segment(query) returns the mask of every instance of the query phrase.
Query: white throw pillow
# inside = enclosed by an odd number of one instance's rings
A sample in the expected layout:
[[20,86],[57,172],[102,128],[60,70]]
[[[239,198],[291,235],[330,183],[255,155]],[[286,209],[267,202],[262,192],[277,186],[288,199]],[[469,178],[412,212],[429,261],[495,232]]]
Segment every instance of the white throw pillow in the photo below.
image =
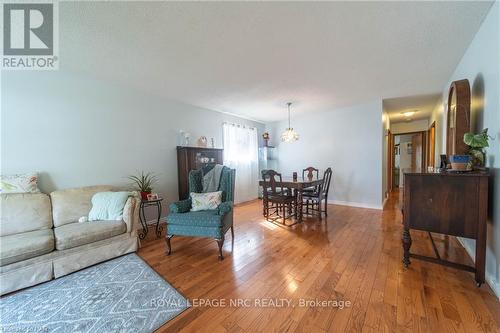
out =
[[25,174],[0,175],[0,193],[39,193],[40,191],[37,186],[38,178],[38,173],[27,173]]
[[130,192],[99,192],[94,194],[91,200],[92,204],[92,207],[88,217],[88,221],[109,220],[123,220],[123,212],[126,202],[131,194]]
[[195,211],[212,210],[216,209],[221,204],[222,200],[222,191],[216,191],[218,192],[196,193],[192,192],[190,193],[192,204],[191,211]]

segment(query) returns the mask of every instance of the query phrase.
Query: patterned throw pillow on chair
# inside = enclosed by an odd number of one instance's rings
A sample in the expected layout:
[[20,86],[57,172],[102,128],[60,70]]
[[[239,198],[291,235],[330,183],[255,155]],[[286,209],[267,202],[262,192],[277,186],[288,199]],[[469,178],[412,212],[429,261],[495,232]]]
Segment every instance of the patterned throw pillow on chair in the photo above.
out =
[[218,192],[197,193],[191,192],[190,194],[192,205],[191,211],[195,211],[212,210],[216,209],[221,204],[222,200],[222,191],[216,191]]

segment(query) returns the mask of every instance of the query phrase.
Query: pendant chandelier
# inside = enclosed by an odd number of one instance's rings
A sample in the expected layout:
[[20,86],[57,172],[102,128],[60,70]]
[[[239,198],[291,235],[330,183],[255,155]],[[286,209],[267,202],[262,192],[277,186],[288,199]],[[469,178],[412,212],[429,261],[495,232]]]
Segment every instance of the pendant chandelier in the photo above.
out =
[[288,128],[283,132],[281,136],[281,140],[284,142],[290,142],[297,141],[299,138],[299,134],[292,129],[290,122],[290,107],[292,103],[290,102],[287,103],[288,111]]

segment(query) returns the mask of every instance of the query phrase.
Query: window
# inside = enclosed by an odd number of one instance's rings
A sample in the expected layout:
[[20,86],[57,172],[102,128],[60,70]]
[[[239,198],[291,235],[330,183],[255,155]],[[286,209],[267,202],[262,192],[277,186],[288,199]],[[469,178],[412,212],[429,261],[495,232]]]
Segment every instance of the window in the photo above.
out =
[[229,123],[223,123],[223,130],[224,154],[224,164],[231,168],[236,169],[235,198],[236,203],[247,201],[257,198],[258,164],[258,142],[257,129]]

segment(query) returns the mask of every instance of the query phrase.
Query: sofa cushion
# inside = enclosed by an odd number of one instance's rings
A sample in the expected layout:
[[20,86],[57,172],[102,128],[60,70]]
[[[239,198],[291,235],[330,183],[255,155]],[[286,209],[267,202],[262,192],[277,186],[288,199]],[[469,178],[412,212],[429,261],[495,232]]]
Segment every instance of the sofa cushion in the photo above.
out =
[[44,230],[40,230],[4,236],[0,237],[0,266],[3,266],[35,257],[54,251],[54,234],[52,229],[46,229]]
[[5,236],[32,231],[52,228],[52,219],[50,199],[48,195],[41,193],[15,193],[11,194],[0,194],[1,211],[0,218],[0,236]]
[[168,215],[167,220],[167,224],[178,225],[190,226],[205,227],[220,227],[221,225],[222,216],[218,215],[218,210],[206,210],[204,211],[199,211],[184,213],[172,213]]
[[55,227],[59,227],[69,223],[73,223],[83,216],[88,216],[91,209],[91,199],[93,195],[99,192],[112,191],[112,186],[91,186],[89,187],[85,187],[55,191],[50,194],[52,205],[53,222]]
[[127,229],[126,224],[122,221],[92,221],[94,222],[72,223],[54,228],[56,247],[57,250],[63,250],[80,246],[116,236],[125,233]]

